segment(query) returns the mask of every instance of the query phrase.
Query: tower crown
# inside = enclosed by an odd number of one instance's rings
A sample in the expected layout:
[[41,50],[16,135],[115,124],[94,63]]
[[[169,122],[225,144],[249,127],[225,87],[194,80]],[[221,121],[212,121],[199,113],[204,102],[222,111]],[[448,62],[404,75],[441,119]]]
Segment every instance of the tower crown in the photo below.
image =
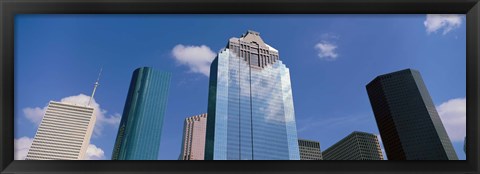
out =
[[277,50],[264,42],[262,38],[260,37],[260,33],[252,30],[247,30],[247,32],[243,34],[240,38],[230,38],[227,47],[229,49],[239,57],[245,61],[247,61],[250,66],[256,68],[263,68],[274,63],[279,60],[279,55]]

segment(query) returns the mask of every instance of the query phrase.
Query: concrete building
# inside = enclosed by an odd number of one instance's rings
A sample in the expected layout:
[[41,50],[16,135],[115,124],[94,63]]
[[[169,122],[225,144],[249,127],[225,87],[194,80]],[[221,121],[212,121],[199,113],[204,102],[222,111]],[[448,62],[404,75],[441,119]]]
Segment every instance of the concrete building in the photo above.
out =
[[300,155],[300,160],[323,160],[322,154],[320,148],[320,143],[317,141],[301,139],[298,140]]
[[204,160],[205,140],[206,133],[207,113],[186,118],[184,124],[184,129],[182,147],[182,151],[180,156],[180,160]]
[[458,160],[456,153],[450,140],[439,116],[424,82],[419,72],[411,69],[407,69],[378,76],[369,83],[366,87],[371,105],[373,110],[379,131],[389,160]]
[[93,107],[72,104],[52,101],[50,101],[44,116],[34,138],[31,146],[25,159],[28,160],[83,160],[89,144],[91,136],[96,120]]
[[362,132],[355,131],[344,138],[327,149],[323,151],[323,156],[324,160],[383,160],[383,156],[377,136],[374,134]]

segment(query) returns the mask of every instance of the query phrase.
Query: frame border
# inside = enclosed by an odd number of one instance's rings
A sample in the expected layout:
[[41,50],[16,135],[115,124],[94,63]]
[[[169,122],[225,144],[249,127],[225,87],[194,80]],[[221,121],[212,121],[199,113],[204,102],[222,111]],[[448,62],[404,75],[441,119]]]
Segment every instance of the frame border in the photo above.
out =
[[[479,173],[479,152],[478,147],[479,127],[478,111],[479,107],[479,71],[480,11],[480,5],[479,0],[373,0],[261,0],[246,0],[241,2],[233,0],[110,0],[0,0],[0,31],[1,35],[0,50],[1,55],[0,64],[0,75],[2,85],[0,91],[0,173],[149,173],[153,172],[160,173],[227,173],[255,172],[270,173],[305,173],[309,172],[324,173],[403,173],[409,172],[436,173]],[[433,13],[451,14],[456,13],[466,14],[467,42],[466,52],[467,58],[466,64],[467,91],[467,160],[457,161],[324,161],[320,162],[310,161],[186,161],[179,162],[174,160],[168,161],[21,161],[14,161],[13,147],[14,134],[13,130],[14,108],[14,18],[16,14],[430,14]]]

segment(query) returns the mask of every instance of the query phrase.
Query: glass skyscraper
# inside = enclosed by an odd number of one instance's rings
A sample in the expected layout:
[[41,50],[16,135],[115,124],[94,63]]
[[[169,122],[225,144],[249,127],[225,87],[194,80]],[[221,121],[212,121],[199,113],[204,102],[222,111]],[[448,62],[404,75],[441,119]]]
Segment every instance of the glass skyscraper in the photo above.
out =
[[157,160],[161,136],[164,117],[166,108],[169,85],[171,76],[170,73],[158,71],[148,67],[143,67],[135,70],[132,77],[124,109],[112,155],[112,160]]
[[411,69],[407,69],[378,76],[369,83],[366,87],[370,101],[386,152],[389,160],[458,160],[457,156],[450,140],[439,116],[424,82],[419,72]]
[[265,43],[257,32],[249,31],[238,38],[230,38],[226,48],[221,51],[211,64],[210,75],[207,128],[205,154],[205,160],[300,160],[299,151],[289,70],[279,59],[278,51]]

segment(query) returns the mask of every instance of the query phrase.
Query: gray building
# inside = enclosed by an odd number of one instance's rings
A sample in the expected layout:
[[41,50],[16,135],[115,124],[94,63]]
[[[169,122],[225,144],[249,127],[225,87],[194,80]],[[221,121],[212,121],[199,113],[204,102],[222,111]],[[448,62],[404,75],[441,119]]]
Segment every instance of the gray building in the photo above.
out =
[[458,160],[457,156],[427,89],[419,72],[411,69],[407,69],[382,75],[381,75],[372,80],[366,87],[369,98],[386,152],[389,160]]
[[383,160],[383,155],[379,143],[377,136],[374,134],[363,132],[355,131],[350,134],[344,138],[327,149],[323,151],[323,159],[326,160]]
[[320,148],[320,143],[317,141],[307,140],[303,139],[299,139],[298,141],[300,153],[300,160],[323,160],[322,154]]

